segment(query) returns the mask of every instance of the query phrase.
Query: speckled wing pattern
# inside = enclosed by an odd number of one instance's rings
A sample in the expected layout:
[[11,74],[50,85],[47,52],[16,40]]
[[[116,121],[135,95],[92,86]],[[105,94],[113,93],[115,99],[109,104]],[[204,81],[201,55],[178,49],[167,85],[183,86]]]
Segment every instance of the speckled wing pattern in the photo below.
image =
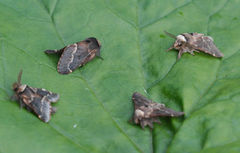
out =
[[53,102],[57,102],[58,98],[59,100],[59,95],[46,90],[45,89],[29,87],[27,84],[25,89],[19,96],[20,103],[30,111],[34,112],[38,117],[40,119],[44,122],[49,122],[51,117],[51,114],[56,112],[55,108],[51,106],[52,101]]
[[65,48],[62,54],[60,59],[59,60],[57,69],[59,73],[63,74],[67,74],[72,72],[73,69],[70,69],[70,65],[73,61],[75,53],[76,55],[77,49],[77,45],[76,43],[71,45],[70,45]]
[[213,38],[209,36],[204,36],[203,34],[193,33],[193,38],[194,38],[192,43],[191,43],[194,47],[196,50],[201,51],[207,53],[216,57],[223,57],[223,55],[220,51],[215,45],[213,42]]
[[[224,56],[216,46],[213,41],[213,38],[209,36],[204,36],[204,34],[198,33],[194,32],[196,33],[184,33],[180,35],[183,35],[187,40],[187,44],[186,44],[189,49],[187,50],[191,50],[191,48],[195,49],[195,50],[203,52],[211,55],[215,57],[222,57]],[[187,49],[186,47],[185,49]]]
[[172,34],[165,31],[166,35],[167,35],[175,39],[175,41],[173,45],[166,51],[168,51],[174,48],[175,49],[179,51],[178,54],[178,59],[180,59],[182,55],[182,54],[187,52],[195,56],[194,51],[198,52],[200,51],[211,55],[215,57],[220,58],[224,56],[220,51],[215,45],[213,41],[213,38],[209,36],[204,36],[204,34],[200,33],[183,33],[177,36],[175,36]]
[[66,74],[70,73],[79,67],[83,65],[87,62],[88,57],[91,56],[91,52],[88,52],[88,48],[83,45],[80,44],[82,43],[75,43],[65,48],[58,63],[58,72],[62,74]]
[[99,41],[95,38],[93,37],[91,37],[77,43],[72,44],[65,47],[59,50],[45,50],[45,53],[48,54],[56,54],[61,55],[60,59],[59,60],[57,69],[60,74],[68,74],[72,72],[79,67],[84,65],[88,62],[95,58],[97,56],[103,59],[100,55],[100,51],[101,45]]
[[150,100],[145,97],[139,93],[135,92],[132,97],[132,99],[134,103],[134,113],[132,119],[132,121],[136,124],[141,124],[139,125],[143,128],[146,126],[150,126],[148,127],[153,128],[153,123],[160,123],[159,117],[163,117],[167,116],[172,117],[176,117],[184,115],[184,112],[177,112],[173,110],[166,107],[165,106],[164,104],[157,103]]

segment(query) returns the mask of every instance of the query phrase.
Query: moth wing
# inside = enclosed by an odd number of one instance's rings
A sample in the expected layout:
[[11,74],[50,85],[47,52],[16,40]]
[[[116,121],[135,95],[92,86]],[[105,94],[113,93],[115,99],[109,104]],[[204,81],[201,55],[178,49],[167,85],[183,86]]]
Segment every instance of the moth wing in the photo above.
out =
[[58,62],[58,66],[57,69],[59,73],[63,74],[67,74],[72,72],[71,68],[70,70],[69,68],[69,64],[72,62],[73,58],[74,55],[77,49],[77,45],[76,43],[71,45],[70,45],[65,48]]
[[77,50],[74,56],[72,61],[69,66],[72,71],[73,71],[79,67],[83,65],[87,62],[89,61],[89,57],[92,55],[88,52],[88,48],[84,46],[80,45],[78,45],[77,48]]
[[58,101],[60,97],[59,94],[53,93],[45,89],[39,88],[35,88],[36,90],[36,94],[37,94],[42,97],[46,97],[46,99],[50,102],[54,102],[54,103]]
[[153,109],[153,111],[150,116],[153,117],[161,116],[159,117],[164,116],[162,117],[167,116],[172,117],[176,117],[184,115],[184,113],[182,112],[178,112],[171,109],[169,108],[163,107],[160,109]]
[[39,118],[40,119],[45,122],[48,122],[50,119],[53,108],[51,106],[51,102],[55,102],[59,99],[59,95],[55,93],[53,93],[44,89],[39,88],[35,88],[27,86],[26,85],[26,89],[25,89],[23,94],[21,94],[20,99],[20,103],[22,103],[25,108],[26,106],[27,110],[28,110],[35,113]]
[[89,53],[88,52],[87,48],[83,46],[79,45],[77,45],[76,43],[66,47],[64,50],[58,63],[58,72],[62,74],[66,74],[70,73],[83,64]]
[[34,97],[31,103],[30,102],[30,106],[35,113],[36,115],[37,113],[38,118],[42,120],[44,122],[49,122],[49,121],[51,117],[51,107],[50,103],[46,97],[40,98],[42,97]]
[[201,37],[200,37],[197,39],[196,40],[194,43],[194,48],[197,50],[202,51],[209,54],[214,56],[217,57],[222,57],[224,56],[220,51],[215,45],[213,42],[213,39],[211,37],[207,36],[203,36]]
[[29,106],[29,105],[31,102],[36,91],[35,89],[26,85],[24,92],[19,95],[19,99],[20,107],[24,107]]

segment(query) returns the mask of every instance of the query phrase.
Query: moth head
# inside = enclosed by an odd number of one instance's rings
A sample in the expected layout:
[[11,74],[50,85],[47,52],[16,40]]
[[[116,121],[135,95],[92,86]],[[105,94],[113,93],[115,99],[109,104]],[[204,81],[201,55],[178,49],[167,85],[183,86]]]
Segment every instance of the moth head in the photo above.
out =
[[136,109],[135,112],[135,116],[138,118],[143,118],[145,114],[144,111],[140,110],[141,109]]
[[180,35],[179,34],[176,38],[176,40],[174,44],[174,48],[176,49],[180,49],[182,45],[186,43],[187,41],[185,37],[186,36]]
[[19,93],[23,92],[26,88],[27,85],[25,84],[23,85],[16,83],[13,84],[13,89],[15,93]]
[[89,37],[91,38],[88,38],[84,41],[89,44],[89,49],[92,50],[96,50],[96,53],[95,53],[97,57],[102,58],[100,59],[104,59],[100,56],[101,43],[94,37]]
[[14,84],[13,82],[12,89],[16,92],[17,92],[20,85],[16,82]]
[[187,40],[184,35],[181,34],[177,36],[174,35],[165,31],[164,31],[166,35],[167,35],[172,38],[176,39],[175,43],[174,44],[172,48],[171,46],[171,49],[174,48],[178,50],[180,49],[183,44],[187,42]]

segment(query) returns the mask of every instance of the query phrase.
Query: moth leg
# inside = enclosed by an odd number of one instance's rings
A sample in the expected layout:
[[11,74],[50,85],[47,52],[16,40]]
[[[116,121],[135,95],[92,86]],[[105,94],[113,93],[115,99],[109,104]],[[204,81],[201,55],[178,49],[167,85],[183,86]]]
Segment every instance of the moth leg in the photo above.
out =
[[11,96],[10,100],[13,101],[18,101],[19,99],[17,95],[15,94],[12,96]]
[[131,118],[127,121],[131,124],[135,123],[134,122],[134,119],[132,118]]
[[195,55],[192,49],[191,51],[189,51],[190,54],[194,56]]
[[194,49],[191,49],[189,53],[192,55],[196,55],[194,53],[194,51],[198,53],[199,53],[199,51]]
[[20,110],[21,109],[24,107],[24,103],[20,100],[19,102],[20,106]]
[[147,124],[147,122],[143,120],[141,120],[140,123],[141,128],[144,129],[144,128]]
[[22,109],[24,107],[29,111],[31,112],[32,111],[30,107],[29,107],[21,100],[17,101],[19,102],[20,109]]
[[153,123],[156,123],[161,124],[160,119],[159,121],[158,117],[153,117],[155,118],[148,119],[147,125],[148,125],[152,130],[154,126]]
[[48,54],[57,54],[61,55],[63,52],[65,48],[64,46],[64,48],[57,50],[45,50],[45,53]]
[[153,123],[151,122],[149,122],[147,123],[151,130],[152,128],[153,130]]
[[170,48],[166,50],[167,52],[173,49],[175,47],[174,46],[170,47]]
[[154,122],[158,124],[161,124],[160,120],[157,118],[154,118],[152,119],[153,121]]
[[179,60],[184,52],[183,50],[179,50],[178,54],[178,58]]
[[25,107],[29,112],[33,112],[31,108],[25,105],[27,107]]

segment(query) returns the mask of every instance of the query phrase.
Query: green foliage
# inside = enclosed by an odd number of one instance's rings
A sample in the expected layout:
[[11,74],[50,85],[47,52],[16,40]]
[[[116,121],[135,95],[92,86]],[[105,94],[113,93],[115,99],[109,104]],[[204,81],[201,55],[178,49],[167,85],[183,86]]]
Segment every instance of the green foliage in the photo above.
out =
[[[231,153],[240,152],[240,64],[240,30],[239,7],[240,1],[234,0],[111,0],[0,0],[0,141],[0,153],[53,153],[77,153],[81,152],[102,153],[133,153],[137,152],[152,153],[177,153],[181,152],[188,153],[198,152],[205,153],[226,152]],[[17,78],[19,69],[23,69],[23,75],[22,82],[35,87],[42,87],[54,92],[59,93],[61,97],[59,103],[54,105],[59,109],[48,124],[43,123],[35,116],[24,109],[20,110],[17,103],[12,102],[8,99],[12,94],[11,85]],[[47,49],[58,49],[64,46],[84,39],[91,36],[98,38],[103,46],[101,51],[104,61],[96,59],[69,75],[59,75],[56,70],[58,57],[44,55],[43,51]],[[156,125],[152,133],[147,127],[144,131],[139,127],[128,123],[133,111],[131,96],[135,90],[156,101],[164,103],[169,107],[176,110],[185,112],[185,117],[174,119],[162,119],[162,125]],[[177,51],[164,52],[175,41],[164,34],[164,30],[174,34],[179,34],[185,32],[198,32],[210,35],[215,39],[215,43],[225,55],[223,59],[218,59],[202,53],[198,53],[194,56],[185,53],[177,62]]]

